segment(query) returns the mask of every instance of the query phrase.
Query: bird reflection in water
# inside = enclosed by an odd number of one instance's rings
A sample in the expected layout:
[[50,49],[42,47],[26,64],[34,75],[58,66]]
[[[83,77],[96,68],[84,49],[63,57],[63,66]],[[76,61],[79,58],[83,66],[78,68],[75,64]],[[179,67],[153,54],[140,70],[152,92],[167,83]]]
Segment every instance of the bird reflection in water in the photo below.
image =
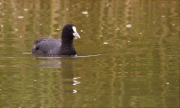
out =
[[[57,68],[57,71],[52,71],[54,72],[50,71],[53,73],[59,72],[63,72],[62,73],[61,75],[63,76],[58,76],[58,79],[61,78],[63,79],[61,80],[63,85],[65,86],[66,85],[70,85],[68,86],[80,84],[80,82],[76,80],[82,77],[75,77],[73,72],[75,64],[74,66],[74,63],[76,59],[75,57],[36,57],[35,60],[40,61],[42,62],[40,63],[37,65],[36,65],[37,67],[46,68]],[[63,90],[61,91],[66,92],[76,93],[78,91],[74,89],[70,90],[66,90],[63,88],[62,88]],[[57,82],[58,84],[60,83],[58,82]],[[58,75],[60,75],[59,73]],[[57,77],[57,74],[56,75]]]

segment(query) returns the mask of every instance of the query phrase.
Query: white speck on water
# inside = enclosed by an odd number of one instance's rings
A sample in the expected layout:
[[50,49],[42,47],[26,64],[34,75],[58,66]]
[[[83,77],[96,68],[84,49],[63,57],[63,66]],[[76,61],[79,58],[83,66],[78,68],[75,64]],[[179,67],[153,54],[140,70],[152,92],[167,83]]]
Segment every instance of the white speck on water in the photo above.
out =
[[87,11],[83,11],[82,14],[88,14],[88,12]]
[[108,44],[108,42],[104,42],[103,44]]
[[95,98],[94,100],[96,100]]
[[141,32],[140,34],[142,34]]
[[35,79],[34,81],[36,81]]
[[19,37],[22,38],[22,36]]
[[80,77],[75,77],[72,79],[78,79],[82,77]]
[[83,30],[80,31],[83,32]]
[[127,24],[126,27],[129,28],[133,25],[130,24]]
[[72,81],[74,82],[73,85],[76,85],[81,83],[75,80]]
[[165,17],[163,14],[162,17]]
[[165,83],[168,84],[169,84],[169,82]]
[[28,98],[27,100],[29,100]]
[[129,40],[128,42],[130,42]]
[[128,62],[127,64],[129,64]]
[[126,73],[128,73],[127,71]]
[[50,35],[49,37],[51,37]]
[[155,23],[155,21],[152,22]]
[[61,29],[56,29],[59,30]]
[[69,10],[67,7],[66,10]]
[[18,29],[15,29],[15,31],[18,31]]
[[24,18],[24,16],[18,16],[18,18]]
[[108,7],[109,4],[105,5]]
[[101,37],[102,37],[102,35],[98,35]]
[[0,4],[1,6],[1,2]]
[[74,5],[71,6],[74,7]]
[[5,13],[1,14],[4,15],[4,14]]
[[163,3],[162,5],[164,5]]
[[77,90],[73,90],[73,93],[77,93]]
[[3,25],[0,26],[3,27]]
[[1,90],[1,89],[0,88],[0,90]]
[[102,28],[103,30],[103,27]]
[[24,11],[28,11],[30,9],[24,9]]
[[176,24],[171,24],[174,26]]
[[120,30],[119,26],[118,28],[117,26],[116,30]]
[[40,25],[42,25],[41,23]]

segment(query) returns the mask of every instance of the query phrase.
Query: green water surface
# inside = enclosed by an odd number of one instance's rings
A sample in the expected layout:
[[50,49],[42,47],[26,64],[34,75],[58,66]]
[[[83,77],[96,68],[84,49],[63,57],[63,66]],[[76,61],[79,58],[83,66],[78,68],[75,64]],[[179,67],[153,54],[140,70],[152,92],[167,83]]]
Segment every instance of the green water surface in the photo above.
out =
[[[179,43],[179,0],[111,0],[85,1],[77,0],[73,1],[55,0],[0,0],[0,53],[1,85],[0,89],[1,93],[1,108],[18,108],[25,107],[30,108],[34,107],[39,108],[52,108],[56,107],[60,108],[64,107],[73,108],[89,107],[94,108],[102,108],[100,107],[114,108],[118,107],[123,108],[128,107],[151,108],[149,107],[164,108],[179,107]],[[61,32],[64,25],[71,23],[76,26],[77,30],[82,39],[74,39],[74,45],[78,55],[77,57],[53,57],[35,56],[31,54],[31,48],[35,39],[42,37],[48,37],[61,38]]]

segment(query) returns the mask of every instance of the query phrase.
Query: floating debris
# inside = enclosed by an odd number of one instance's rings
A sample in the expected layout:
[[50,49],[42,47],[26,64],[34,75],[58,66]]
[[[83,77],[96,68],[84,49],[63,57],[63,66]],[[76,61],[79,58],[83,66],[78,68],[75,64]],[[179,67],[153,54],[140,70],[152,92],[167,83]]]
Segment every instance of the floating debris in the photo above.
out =
[[129,28],[131,27],[131,24],[127,24],[126,27]]
[[18,16],[18,18],[24,18],[24,16]]
[[108,44],[108,42],[104,42],[103,44]]
[[82,14],[88,14],[88,12],[87,11],[83,11]]
[[28,11],[30,9],[24,9],[24,11]]

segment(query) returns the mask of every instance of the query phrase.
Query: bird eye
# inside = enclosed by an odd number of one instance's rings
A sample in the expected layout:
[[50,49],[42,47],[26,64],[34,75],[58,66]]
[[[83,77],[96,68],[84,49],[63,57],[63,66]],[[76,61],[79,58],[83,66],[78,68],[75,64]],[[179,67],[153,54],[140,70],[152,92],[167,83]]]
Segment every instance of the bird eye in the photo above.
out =
[[68,31],[71,31],[71,27],[68,27]]

